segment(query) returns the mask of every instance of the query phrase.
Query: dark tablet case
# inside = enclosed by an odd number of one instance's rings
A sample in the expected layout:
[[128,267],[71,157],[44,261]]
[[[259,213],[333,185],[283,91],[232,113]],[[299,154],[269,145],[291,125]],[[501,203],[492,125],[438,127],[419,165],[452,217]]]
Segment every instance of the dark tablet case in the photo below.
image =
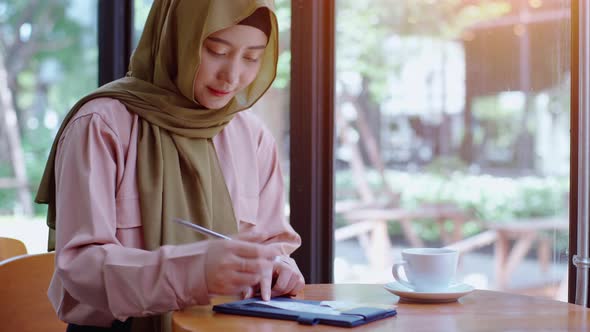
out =
[[[396,315],[396,309],[387,309],[367,307],[359,307],[347,311],[341,312],[341,315],[335,315],[311,313],[281,309],[254,303],[262,298],[252,298],[244,300],[226,303],[213,306],[213,311],[221,313],[270,318],[274,319],[293,320],[308,325],[323,324],[344,327],[354,327],[378,320]],[[320,305],[321,301],[301,300],[282,297],[271,299],[274,301],[291,301],[316,305]]]

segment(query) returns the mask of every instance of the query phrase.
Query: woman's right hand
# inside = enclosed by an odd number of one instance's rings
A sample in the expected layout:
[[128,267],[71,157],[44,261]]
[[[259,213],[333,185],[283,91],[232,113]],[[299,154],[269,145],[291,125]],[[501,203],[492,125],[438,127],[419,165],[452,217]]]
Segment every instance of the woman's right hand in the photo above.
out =
[[259,284],[261,280],[269,279],[272,274],[274,257],[281,254],[278,247],[259,244],[266,238],[264,234],[254,233],[236,235],[230,240],[209,240],[205,261],[205,272],[207,289],[210,294],[229,295],[237,295],[245,291],[251,287]]

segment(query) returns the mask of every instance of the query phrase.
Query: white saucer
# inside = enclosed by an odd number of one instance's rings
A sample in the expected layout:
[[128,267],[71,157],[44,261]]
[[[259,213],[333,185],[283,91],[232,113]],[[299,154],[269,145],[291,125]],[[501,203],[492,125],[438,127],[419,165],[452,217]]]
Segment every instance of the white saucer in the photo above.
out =
[[443,303],[456,301],[461,297],[471,292],[475,289],[470,285],[462,283],[455,284],[451,286],[446,290],[441,292],[417,292],[395,281],[384,285],[384,288],[390,292],[400,297],[402,301],[411,302],[434,303]]

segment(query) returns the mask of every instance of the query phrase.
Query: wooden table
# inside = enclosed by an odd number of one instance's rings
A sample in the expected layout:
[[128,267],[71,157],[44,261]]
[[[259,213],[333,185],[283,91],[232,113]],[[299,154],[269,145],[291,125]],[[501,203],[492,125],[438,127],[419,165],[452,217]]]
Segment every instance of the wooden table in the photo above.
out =
[[[461,298],[458,302],[443,304],[422,304],[400,303],[398,297],[386,291],[382,285],[350,284],[322,284],[318,285],[307,285],[298,298],[313,300],[341,300],[391,304],[396,302],[398,314],[394,317],[371,323],[349,330],[354,332],[365,331],[538,331],[590,331],[590,310],[580,306],[552,300],[492,291],[477,290]],[[197,306],[173,314],[173,332],[194,331],[329,331],[348,331],[349,329],[339,328],[322,325],[306,326],[290,321],[212,313],[211,306]],[[232,298],[221,297],[212,299],[214,304],[235,300]]]

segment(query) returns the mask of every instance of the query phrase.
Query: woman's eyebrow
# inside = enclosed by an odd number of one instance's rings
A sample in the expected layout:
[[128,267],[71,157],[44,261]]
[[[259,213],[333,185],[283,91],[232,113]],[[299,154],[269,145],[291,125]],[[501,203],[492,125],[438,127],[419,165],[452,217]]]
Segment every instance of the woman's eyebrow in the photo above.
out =
[[[208,37],[207,39],[212,41],[228,45],[229,46],[233,47],[234,45],[230,42],[224,39],[216,37]],[[256,50],[259,49],[265,49],[266,47],[266,45],[258,45],[256,46],[250,46],[246,48],[249,49]]]

